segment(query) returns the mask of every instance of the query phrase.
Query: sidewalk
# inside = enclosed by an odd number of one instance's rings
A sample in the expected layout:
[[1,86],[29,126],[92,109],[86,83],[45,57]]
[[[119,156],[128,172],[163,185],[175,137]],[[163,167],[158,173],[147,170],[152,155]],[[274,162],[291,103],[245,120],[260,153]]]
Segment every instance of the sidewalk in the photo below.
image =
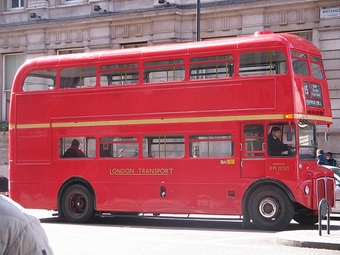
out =
[[325,249],[336,250],[340,250],[340,221],[331,221],[330,226],[330,235],[327,234],[326,223],[323,223],[322,234],[320,237],[318,228],[310,230],[298,230],[286,231],[280,232],[276,234],[276,242],[283,245],[298,247],[313,248]]

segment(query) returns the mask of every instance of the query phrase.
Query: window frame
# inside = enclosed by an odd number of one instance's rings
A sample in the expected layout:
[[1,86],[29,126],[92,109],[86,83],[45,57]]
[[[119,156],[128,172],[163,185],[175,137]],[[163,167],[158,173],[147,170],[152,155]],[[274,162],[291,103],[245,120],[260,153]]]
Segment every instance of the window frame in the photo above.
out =
[[[11,10],[11,9],[13,10],[17,10],[24,9],[25,5],[25,1],[23,0],[8,0],[8,9]],[[17,7],[13,7],[13,1],[15,1],[19,4],[18,5]]]
[[[224,54],[222,55],[212,55],[201,57],[194,57],[190,58],[189,63],[189,79],[199,81],[197,80],[216,79],[224,79],[233,77],[235,73],[235,62],[233,54]],[[192,74],[192,71],[204,71],[211,70],[215,68],[216,72],[214,73],[206,73],[204,72],[200,73]],[[224,77],[218,77],[222,74],[229,74]],[[216,71],[224,68],[226,72]],[[206,78],[207,74],[208,76],[215,75],[215,77],[210,77]],[[204,78],[199,78],[199,76],[204,76]],[[215,67],[209,66],[215,64]],[[227,57],[224,60],[223,57]],[[198,68],[193,68],[196,66]]]
[[[99,157],[102,158],[111,158],[109,159],[115,158],[113,159],[122,158],[136,158],[139,156],[133,154],[136,153],[136,149],[138,149],[137,152],[138,154],[139,146],[139,141],[137,137],[135,136],[107,136],[105,137],[100,137],[99,140]],[[120,153],[121,150],[125,151],[125,156],[121,156]],[[130,153],[126,153],[127,151]]]
[[[190,135],[188,143],[189,143],[189,156],[193,158],[230,158],[234,156],[235,152],[235,142],[232,134],[205,134],[203,135]],[[230,155],[217,155],[216,150],[217,149],[222,147],[223,148],[230,148]],[[223,147],[224,143],[228,143],[229,147]],[[201,150],[206,146],[206,150]],[[227,150],[222,153],[228,153]],[[201,151],[204,151],[204,154],[201,154]],[[201,144],[203,146],[200,146],[200,142]]]
[[[184,135],[180,134],[158,134],[154,135],[144,135],[142,144],[143,148],[143,158],[163,158],[161,159],[168,158],[166,159],[173,158],[177,158],[177,159],[186,157],[185,156],[186,144],[186,140]],[[180,150],[176,150],[174,149],[170,152],[172,153],[176,152],[183,153],[179,156],[168,156],[168,151],[169,145],[181,145]],[[180,141],[172,141],[168,142],[166,141],[170,139],[183,139]],[[154,150],[154,146],[152,145],[157,145],[158,147],[158,151]],[[153,142],[154,139],[158,139],[158,142]],[[157,152],[158,154],[155,153]]]
[[[281,50],[262,50],[258,51],[248,51],[239,53],[238,73],[240,77],[254,77],[265,76],[282,75],[286,75],[288,72],[288,59],[285,53]],[[280,59],[276,61],[272,61],[271,53],[275,53],[274,57],[275,56],[280,57],[284,57],[284,59]],[[267,58],[266,54],[270,55],[270,62],[266,62]],[[245,56],[248,54],[253,54],[253,56]],[[255,61],[250,62],[249,59],[253,59]],[[282,68],[284,72],[279,72]],[[275,63],[279,63],[276,67]],[[284,66],[280,65],[284,62]],[[272,69],[272,67],[273,66],[276,68]],[[277,74],[276,71],[279,71]],[[241,69],[244,68],[244,70]]]
[[[185,71],[186,73],[186,69],[185,60],[182,58],[175,58],[171,59],[164,59],[160,60],[144,61],[142,68],[143,68],[143,83],[146,84],[164,83],[171,82],[181,82],[185,80],[186,76]],[[150,74],[153,73],[162,73],[160,72],[165,72],[167,73],[167,77],[155,78],[153,78],[158,80],[156,81],[151,81],[150,78]],[[172,76],[173,77],[171,80],[168,74],[170,72],[174,72]],[[180,79],[176,80],[176,73],[180,74]],[[164,78],[168,79],[165,81],[161,81],[159,80]],[[173,63],[166,63],[166,61],[173,61]],[[178,62],[175,61],[180,61]]]
[[[65,137],[60,137],[58,140],[58,154],[59,152],[58,158],[61,159],[88,159],[92,159],[96,158],[97,150],[97,142],[95,137],[93,136],[88,136],[76,137],[70,136],[72,137],[63,136]],[[65,152],[71,147],[72,142],[74,139],[78,140],[80,145],[79,144],[79,149],[85,154],[85,158],[84,156],[70,157],[64,157]],[[89,141],[93,141],[94,143],[94,148],[90,149],[89,146],[91,146]]]

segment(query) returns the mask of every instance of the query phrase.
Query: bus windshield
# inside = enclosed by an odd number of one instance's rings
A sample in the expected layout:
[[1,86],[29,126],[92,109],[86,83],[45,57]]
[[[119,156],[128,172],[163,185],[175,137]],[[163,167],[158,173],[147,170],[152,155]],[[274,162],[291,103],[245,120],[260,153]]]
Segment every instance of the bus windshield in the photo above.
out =
[[300,120],[298,123],[299,131],[299,147],[300,147],[299,151],[299,155],[301,160],[315,160],[316,158],[316,149],[317,149],[316,145],[315,124],[307,121]]

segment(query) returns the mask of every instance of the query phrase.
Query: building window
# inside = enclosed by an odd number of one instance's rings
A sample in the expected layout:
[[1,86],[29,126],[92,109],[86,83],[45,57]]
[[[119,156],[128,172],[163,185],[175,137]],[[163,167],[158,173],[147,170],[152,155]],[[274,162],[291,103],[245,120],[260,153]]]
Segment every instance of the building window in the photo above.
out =
[[69,4],[82,3],[85,1],[83,0],[63,0],[63,4]]
[[139,43],[131,43],[121,44],[121,48],[123,49],[132,48],[145,47],[147,46],[147,42],[141,42]]
[[310,42],[313,42],[312,37],[312,31],[297,31],[291,32],[289,31],[288,33],[296,35],[301,37],[305,39]]
[[17,54],[8,54],[4,55],[3,60],[4,73],[3,86],[4,89],[3,94],[2,116],[2,120],[8,120],[8,115],[9,105],[10,95],[13,79],[15,74],[17,70],[24,61],[23,55],[24,54],[21,53]]
[[9,1],[10,5],[9,8],[23,8],[24,6],[24,0],[11,0]]
[[69,54],[80,53],[84,53],[84,48],[73,48],[69,49],[63,49],[57,50],[57,55]]

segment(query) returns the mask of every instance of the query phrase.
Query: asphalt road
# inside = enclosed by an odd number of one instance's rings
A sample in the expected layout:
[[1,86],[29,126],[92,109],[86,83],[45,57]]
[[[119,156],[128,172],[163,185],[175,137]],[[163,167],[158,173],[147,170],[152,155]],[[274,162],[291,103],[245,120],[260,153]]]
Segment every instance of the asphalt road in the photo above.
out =
[[[153,217],[106,217],[98,219],[90,224],[72,224],[52,216],[50,212],[33,210],[34,214],[39,217],[48,236],[50,244],[56,255],[99,254],[148,254],[166,255],[171,254],[227,254],[276,255],[284,254],[317,255],[340,254],[340,251],[304,248],[286,246],[276,243],[276,236],[280,232],[260,231],[253,225],[243,229],[241,221],[237,218],[228,218],[208,217],[200,219],[181,217],[183,218]],[[286,231],[306,229],[314,229],[317,235],[317,226],[306,228],[292,222]],[[340,221],[332,221],[332,229],[340,230]]]

